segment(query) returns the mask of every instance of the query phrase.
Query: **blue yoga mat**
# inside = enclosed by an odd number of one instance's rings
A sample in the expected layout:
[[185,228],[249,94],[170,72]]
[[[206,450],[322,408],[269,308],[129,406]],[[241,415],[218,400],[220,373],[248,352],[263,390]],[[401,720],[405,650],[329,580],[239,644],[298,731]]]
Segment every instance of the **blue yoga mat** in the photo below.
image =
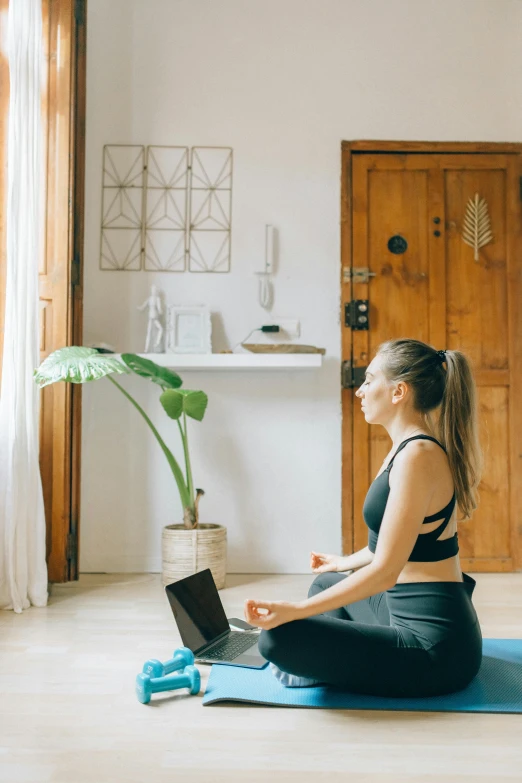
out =
[[309,688],[288,688],[281,685],[274,676],[268,666],[261,670],[215,664],[212,668],[203,700],[204,706],[224,701],[237,701],[277,706],[323,708],[332,709],[434,711],[447,711],[515,713],[522,713],[522,639],[483,639],[483,658],[480,671],[467,688],[456,693],[444,696],[416,698],[401,698],[379,697],[356,694],[329,686],[320,686]]

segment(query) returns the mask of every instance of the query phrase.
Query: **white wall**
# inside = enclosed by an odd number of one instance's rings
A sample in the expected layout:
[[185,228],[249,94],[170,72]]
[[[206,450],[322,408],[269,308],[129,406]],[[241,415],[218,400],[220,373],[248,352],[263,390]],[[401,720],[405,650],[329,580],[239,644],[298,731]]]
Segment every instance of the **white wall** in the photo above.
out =
[[[520,29],[522,3],[512,0],[88,0],[87,147],[84,343],[102,339],[124,350],[142,350],[145,318],[134,309],[145,299],[151,281],[157,283],[172,304],[206,303],[215,315],[214,351],[234,346],[253,328],[271,320],[257,304],[254,271],[262,261],[265,223],[279,227],[280,259],[274,313],[301,320],[303,341],[327,348],[323,370],[303,373],[184,373],[185,386],[204,389],[211,399],[206,419],[191,428],[191,441],[196,483],[207,491],[201,504],[202,520],[223,523],[229,528],[229,572],[307,572],[309,550],[339,551],[341,538],[340,340],[339,303],[340,144],[343,139],[519,140],[521,124]],[[234,152],[232,271],[229,275],[114,273],[98,271],[102,146],[107,143],[233,146]],[[166,462],[142,421],[107,380],[84,389],[81,542],[81,571],[159,571],[161,527],[180,519],[181,507]],[[157,391],[132,377],[124,380],[177,450],[177,431],[160,410]]]

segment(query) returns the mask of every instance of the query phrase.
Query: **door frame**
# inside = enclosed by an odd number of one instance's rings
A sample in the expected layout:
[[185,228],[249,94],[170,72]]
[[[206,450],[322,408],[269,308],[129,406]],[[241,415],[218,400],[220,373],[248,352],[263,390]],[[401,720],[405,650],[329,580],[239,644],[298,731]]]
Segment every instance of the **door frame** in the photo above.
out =
[[[45,219],[46,253],[55,252],[57,248],[67,262],[62,274],[66,277],[67,295],[65,323],[61,324],[59,343],[52,346],[52,350],[71,345],[81,345],[83,341],[83,272],[86,93],[86,18],[87,0],[42,0],[43,9],[48,15],[48,85],[47,104],[48,118],[46,148],[48,169],[60,171],[52,201],[47,195]],[[53,404],[56,423],[53,428],[52,458],[53,462],[52,497],[50,516],[47,520],[48,540],[48,578],[50,582],[65,582],[79,579],[79,533],[81,445],[81,385],[61,384],[53,389]],[[60,69],[57,57],[58,49],[63,52],[69,67]]]
[[[71,221],[72,225],[71,314],[71,345],[83,345],[83,289],[84,251],[85,180],[86,116],[86,61],[87,51],[86,28],[87,0],[74,0],[74,51],[72,111],[73,118],[72,209]],[[68,580],[79,580],[79,543],[81,464],[82,397],[82,384],[71,384],[71,419],[70,526],[68,539],[70,543],[66,551]]]
[[[353,284],[351,277],[345,276],[344,270],[353,266],[352,237],[352,157],[360,153],[427,154],[442,153],[459,154],[504,154],[522,156],[522,142],[463,142],[356,140],[341,142],[341,262],[340,266],[341,306],[340,320],[341,328],[341,362],[352,359],[352,330],[344,326],[344,303],[351,301]],[[342,508],[342,552],[346,555],[354,552],[354,499],[352,490],[354,478],[353,443],[353,390],[341,388],[342,480],[341,502]],[[522,389],[522,339],[516,340],[516,335],[522,335],[522,315],[517,314],[516,308],[510,307],[509,333],[513,351],[510,357],[510,364],[519,379],[516,387]],[[508,268],[509,293],[512,303],[517,285],[519,301],[522,301],[522,281],[518,282]],[[522,546],[513,546],[513,560],[516,570],[522,570]],[[513,486],[509,513],[513,513],[522,497],[522,489],[518,494]],[[519,450],[516,446],[516,438],[510,437],[511,464],[515,464]],[[462,568],[468,569],[471,561],[462,558]],[[507,237],[507,248],[514,245],[514,238]],[[522,178],[517,193],[522,199]],[[519,423],[522,433],[522,419]],[[513,257],[513,249],[508,255]],[[473,565],[476,571],[481,570]]]

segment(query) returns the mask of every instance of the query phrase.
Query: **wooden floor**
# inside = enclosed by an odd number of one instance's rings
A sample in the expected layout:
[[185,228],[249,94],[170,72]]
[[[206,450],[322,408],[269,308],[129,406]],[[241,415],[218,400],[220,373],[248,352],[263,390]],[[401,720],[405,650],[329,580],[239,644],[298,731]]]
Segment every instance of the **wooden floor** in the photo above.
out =
[[[134,692],[134,679],[147,657],[167,659],[181,642],[157,575],[83,575],[79,582],[54,587],[48,608],[28,610],[21,615],[0,611],[0,783],[163,783],[167,781],[265,782],[329,781],[398,783],[431,781],[483,783],[504,780],[522,781],[522,715],[314,710],[232,705],[201,706],[201,697],[182,692],[157,695],[147,707],[137,702]],[[522,575],[475,574],[478,583],[474,598],[485,637],[522,637]],[[242,603],[246,597],[300,599],[305,595],[313,576],[231,575],[221,595],[228,616],[242,616]],[[210,667],[201,666],[203,694]]]

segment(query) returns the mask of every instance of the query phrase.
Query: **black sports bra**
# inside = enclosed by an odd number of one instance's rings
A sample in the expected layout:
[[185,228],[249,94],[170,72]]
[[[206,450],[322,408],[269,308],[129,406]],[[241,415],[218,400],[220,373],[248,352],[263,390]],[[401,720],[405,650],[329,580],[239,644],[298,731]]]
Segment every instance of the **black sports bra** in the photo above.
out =
[[[408,560],[412,562],[431,562],[440,561],[455,556],[459,550],[457,532],[452,537],[441,540],[437,540],[439,536],[446,528],[451,518],[456,502],[456,496],[455,491],[448,505],[439,512],[424,518],[423,524],[433,522],[439,519],[443,519],[442,524],[430,532],[419,535]],[[420,435],[409,438],[401,443],[386,468],[372,483],[366,496],[363,508],[364,519],[369,529],[368,547],[371,553],[375,552],[380,528],[390,491],[388,475],[396,455],[400,452],[409,441],[419,439],[430,439],[446,450],[435,438],[425,435]]]

